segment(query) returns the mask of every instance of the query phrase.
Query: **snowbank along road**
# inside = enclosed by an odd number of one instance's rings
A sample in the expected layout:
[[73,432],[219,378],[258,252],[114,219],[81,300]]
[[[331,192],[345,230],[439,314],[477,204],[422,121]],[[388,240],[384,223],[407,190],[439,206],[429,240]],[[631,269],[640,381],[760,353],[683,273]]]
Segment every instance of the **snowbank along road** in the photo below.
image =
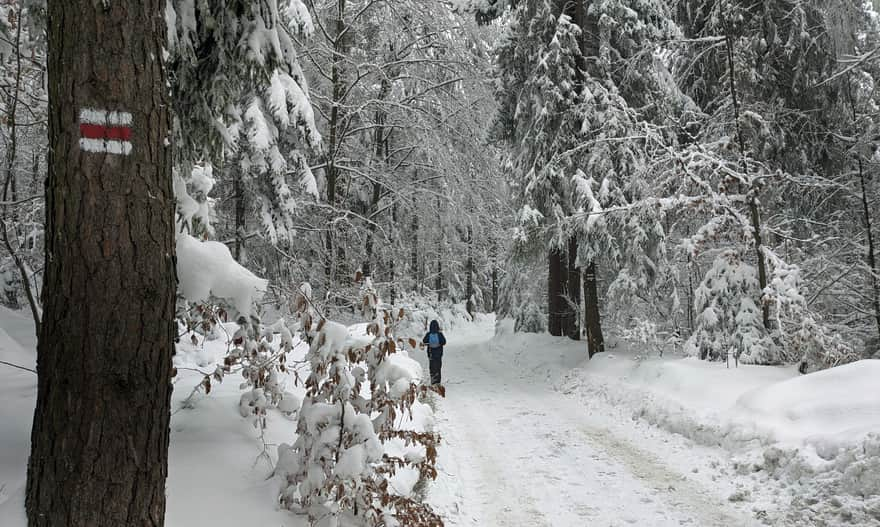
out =
[[729,527],[755,525],[755,521],[730,507],[724,498],[665,464],[662,451],[649,451],[610,432],[599,417],[586,413],[582,404],[543,383],[521,379],[514,365],[493,359],[489,349],[492,324],[484,324],[481,332],[450,335],[443,372],[447,391],[447,398],[437,401],[437,427],[444,439],[439,461],[440,475],[429,491],[428,500],[445,516],[447,525],[471,525],[509,527],[544,526],[670,526]]

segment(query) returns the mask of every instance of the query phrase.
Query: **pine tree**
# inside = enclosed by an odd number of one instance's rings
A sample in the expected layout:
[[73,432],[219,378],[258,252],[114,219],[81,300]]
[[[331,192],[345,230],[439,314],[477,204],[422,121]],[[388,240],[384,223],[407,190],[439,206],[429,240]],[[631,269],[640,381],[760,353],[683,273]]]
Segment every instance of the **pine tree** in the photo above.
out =
[[174,343],[174,201],[171,185],[170,123],[166,73],[161,60],[165,43],[165,3],[151,0],[135,3],[49,0],[49,174],[47,186],[46,277],[42,295],[44,310],[38,348],[38,391],[29,461],[26,506],[30,526],[156,526],[164,523],[171,385],[171,359]]

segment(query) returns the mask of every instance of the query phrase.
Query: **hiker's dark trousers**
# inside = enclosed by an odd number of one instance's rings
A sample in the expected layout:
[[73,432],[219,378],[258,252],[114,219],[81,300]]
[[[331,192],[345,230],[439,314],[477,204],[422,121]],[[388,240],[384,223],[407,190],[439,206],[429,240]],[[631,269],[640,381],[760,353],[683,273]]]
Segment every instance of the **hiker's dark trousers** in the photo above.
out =
[[431,384],[441,384],[441,379],[442,357],[438,357],[430,356],[429,361],[429,365],[431,381]]

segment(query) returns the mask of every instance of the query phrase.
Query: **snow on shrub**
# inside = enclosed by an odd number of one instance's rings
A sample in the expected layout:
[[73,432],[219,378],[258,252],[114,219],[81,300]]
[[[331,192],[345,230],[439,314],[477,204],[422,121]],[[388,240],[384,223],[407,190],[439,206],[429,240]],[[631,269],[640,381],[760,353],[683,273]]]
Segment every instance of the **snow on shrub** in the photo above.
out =
[[468,313],[465,302],[455,303],[448,301],[439,301],[435,298],[431,298],[414,293],[410,293],[401,297],[390,310],[394,312],[404,311],[404,319],[397,326],[398,331],[404,334],[420,335],[428,330],[430,321],[437,320],[444,330],[449,330],[461,325],[473,322],[473,317]]
[[[416,339],[395,338],[395,331],[405,318],[403,309],[394,314],[384,309],[368,277],[362,286],[362,312],[369,320],[366,340],[350,337],[347,326],[323,319],[317,323],[310,349],[306,357],[311,369],[305,383],[306,395],[299,413],[296,442],[279,446],[277,472],[285,481],[279,498],[283,506],[308,515],[311,524],[324,527],[343,525],[383,526],[398,525],[433,527],[442,525],[441,518],[426,505],[409,497],[393,494],[389,481],[403,468],[415,469],[422,478],[436,478],[436,449],[440,438],[434,433],[400,429],[395,426],[396,417],[412,412],[417,396],[427,394],[428,388],[420,384],[422,372],[418,363],[408,357],[406,349],[416,349]],[[393,457],[384,452],[383,443],[391,440],[403,441],[407,446],[422,446],[424,454]],[[301,298],[294,305],[299,308],[312,305],[309,299]]]
[[187,234],[179,234],[177,238],[177,275],[179,280],[178,291],[189,302],[205,301],[212,297],[227,299],[241,314],[250,314],[253,306],[266,292],[267,281],[258,277],[235,261],[226,245],[219,242],[201,241]]

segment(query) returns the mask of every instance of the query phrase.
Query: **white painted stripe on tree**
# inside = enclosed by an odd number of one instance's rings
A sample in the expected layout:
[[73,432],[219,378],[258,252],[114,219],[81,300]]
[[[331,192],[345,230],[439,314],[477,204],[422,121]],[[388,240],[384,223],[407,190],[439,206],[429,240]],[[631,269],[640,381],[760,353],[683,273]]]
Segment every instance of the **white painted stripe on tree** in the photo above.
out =
[[131,126],[133,121],[132,114],[127,112],[109,111],[89,108],[81,108],[79,117],[80,123],[115,126]]
[[110,140],[100,139],[80,138],[79,143],[81,149],[88,152],[98,153],[103,152],[120,155],[130,155],[132,148],[132,143],[127,141]]

